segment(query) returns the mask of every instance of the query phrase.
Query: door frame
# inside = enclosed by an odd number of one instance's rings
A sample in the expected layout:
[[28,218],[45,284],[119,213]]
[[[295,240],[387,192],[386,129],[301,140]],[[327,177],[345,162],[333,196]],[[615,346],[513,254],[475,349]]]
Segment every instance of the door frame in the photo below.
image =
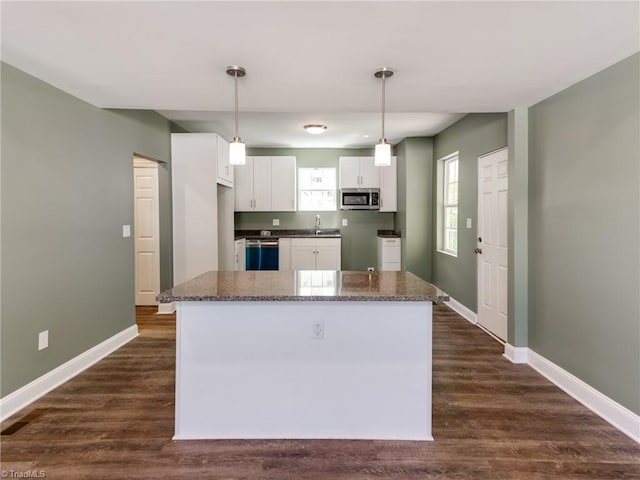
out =
[[[136,238],[137,224],[135,182],[135,175],[136,169],[143,168],[151,168],[155,169],[159,172],[160,162],[134,153],[133,156],[133,167],[132,171],[134,192],[133,204],[134,222],[134,243],[133,247],[134,251],[134,304],[137,305],[137,297],[138,269]],[[160,292],[161,278],[160,267],[161,269],[160,252],[160,194],[159,175],[156,173],[156,182],[155,186],[157,197],[157,208],[153,209],[154,221],[157,227],[157,253],[154,283],[158,286],[158,293]]]

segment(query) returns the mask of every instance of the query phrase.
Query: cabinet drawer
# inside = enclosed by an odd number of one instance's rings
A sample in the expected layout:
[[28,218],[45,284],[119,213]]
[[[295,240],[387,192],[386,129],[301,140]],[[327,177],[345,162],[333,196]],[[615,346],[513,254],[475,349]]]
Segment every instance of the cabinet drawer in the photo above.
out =
[[328,247],[340,247],[341,238],[315,238],[291,238],[291,246],[293,247],[297,246],[306,247],[312,246],[321,247],[327,246]]
[[401,249],[399,245],[395,246],[391,246],[389,247],[385,246],[383,253],[384,262],[401,262]]

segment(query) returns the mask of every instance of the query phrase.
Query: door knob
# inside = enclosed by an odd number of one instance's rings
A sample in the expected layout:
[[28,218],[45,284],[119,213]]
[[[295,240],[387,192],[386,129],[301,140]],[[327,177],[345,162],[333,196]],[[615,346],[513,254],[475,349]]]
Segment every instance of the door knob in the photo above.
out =
[[479,254],[483,253],[482,252],[482,249],[478,248],[475,248],[474,251],[474,253]]

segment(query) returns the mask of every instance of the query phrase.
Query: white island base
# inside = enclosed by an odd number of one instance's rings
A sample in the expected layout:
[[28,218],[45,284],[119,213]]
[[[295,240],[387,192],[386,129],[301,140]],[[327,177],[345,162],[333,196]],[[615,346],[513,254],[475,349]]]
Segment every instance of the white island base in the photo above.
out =
[[[175,439],[364,439],[431,440],[432,305],[430,301],[183,301],[178,303]],[[316,332],[316,320],[323,321],[322,331]]]

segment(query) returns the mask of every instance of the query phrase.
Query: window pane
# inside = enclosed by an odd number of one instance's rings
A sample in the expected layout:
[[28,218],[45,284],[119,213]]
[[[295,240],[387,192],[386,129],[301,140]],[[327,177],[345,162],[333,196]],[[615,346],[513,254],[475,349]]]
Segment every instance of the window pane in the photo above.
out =
[[329,211],[336,210],[336,168],[298,168],[298,187],[299,195],[298,210],[303,211]]
[[457,183],[452,183],[447,185],[445,204],[454,205],[458,203],[458,183],[456,182]]
[[298,168],[298,184],[300,190],[336,190],[336,168]]

